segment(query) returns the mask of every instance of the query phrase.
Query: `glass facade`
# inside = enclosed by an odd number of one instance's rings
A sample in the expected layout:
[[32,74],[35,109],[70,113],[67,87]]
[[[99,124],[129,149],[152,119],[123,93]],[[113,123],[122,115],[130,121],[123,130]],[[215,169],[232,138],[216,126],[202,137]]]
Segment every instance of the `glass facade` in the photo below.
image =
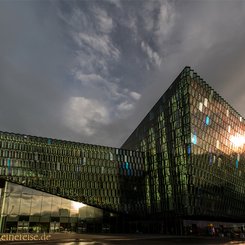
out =
[[146,201],[149,217],[155,220],[161,219],[159,230],[170,231],[168,226],[172,226],[176,233],[183,233],[182,219],[223,220],[235,220],[244,222],[245,218],[245,132],[244,118],[239,114],[199,76],[190,68],[190,67],[186,67],[138,126],[122,147],[128,149],[139,150],[145,153],[145,168],[147,173],[145,177]]
[[245,215],[244,209],[245,205],[245,146],[245,126],[244,119],[221,97],[205,82],[195,73],[190,70],[189,83],[189,92],[191,116],[191,135],[197,137],[194,143],[192,139],[192,148],[189,183],[190,181],[190,206],[189,215],[216,216],[227,218],[239,218],[244,219]]
[[141,194],[143,191],[144,186],[142,182],[144,170],[144,166],[143,157],[141,152],[94,145],[84,144],[44,138],[0,132],[0,176],[4,177],[7,181],[22,185],[66,198],[111,211],[133,213],[140,213],[144,208],[144,201]]
[[[32,189],[11,183],[6,183],[5,189],[2,193],[2,197],[4,198],[4,203],[2,209],[3,232],[12,232],[10,233],[19,232],[52,232],[73,231],[82,232],[89,231],[94,232],[103,230],[103,225],[108,228],[108,223],[104,224],[106,213],[101,209],[96,208],[80,203]],[[106,215],[112,215],[110,212]]]
[[[53,139],[0,132],[0,176],[3,180],[21,185],[57,196],[84,203],[123,216],[128,215],[141,224],[141,229],[145,231],[183,233],[183,221],[197,219],[210,220],[236,220],[237,222],[245,220],[245,187],[245,127],[244,118],[239,114],[201,78],[189,67],[185,67],[169,88],[162,96],[123,145],[121,149],[65,141]],[[35,202],[34,206],[26,204],[29,209],[20,215],[33,215],[38,212],[40,217],[45,217],[42,204]],[[52,211],[52,200],[59,197],[50,196],[42,199],[47,199],[46,212],[57,213],[61,211]],[[23,190],[20,198],[23,202],[27,202]],[[16,212],[10,205],[11,212]],[[63,210],[71,210],[69,207]]]
[[189,85],[187,81],[187,72],[186,68],[176,79],[169,88],[158,101],[123,145],[122,148],[137,150],[144,152],[145,156],[145,170],[146,168],[145,183],[147,213],[148,219],[158,221],[158,224],[155,224],[159,232],[171,232],[172,229],[179,229],[174,231],[176,233],[182,233],[180,226],[181,221],[180,217],[186,216],[188,212],[189,199],[188,198],[188,179],[189,165],[188,158],[190,154],[191,148],[190,136],[191,132],[191,121],[189,101]]

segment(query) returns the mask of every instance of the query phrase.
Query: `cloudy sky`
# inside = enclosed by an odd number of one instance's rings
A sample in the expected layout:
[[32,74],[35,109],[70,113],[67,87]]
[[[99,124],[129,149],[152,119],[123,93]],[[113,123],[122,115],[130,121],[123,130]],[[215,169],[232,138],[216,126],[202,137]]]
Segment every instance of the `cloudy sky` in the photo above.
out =
[[183,0],[170,1],[160,0],[68,0],[64,1],[52,0],[0,0],[0,131],[6,131],[104,145],[120,147],[150,109],[184,67],[189,65],[229,102],[241,115],[245,116],[245,1],[240,0]]

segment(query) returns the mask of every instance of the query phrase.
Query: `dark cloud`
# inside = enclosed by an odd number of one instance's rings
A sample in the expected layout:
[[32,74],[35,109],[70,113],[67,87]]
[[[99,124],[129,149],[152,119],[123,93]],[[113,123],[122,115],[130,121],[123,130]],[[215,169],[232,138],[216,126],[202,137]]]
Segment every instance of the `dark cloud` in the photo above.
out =
[[66,139],[103,145],[120,146],[168,87],[185,65],[190,65],[216,90],[243,115],[245,115],[245,81],[245,54],[244,50],[245,36],[244,26],[245,22],[245,1],[166,1],[162,0],[148,1],[114,1],[110,0],[94,1],[30,1],[0,1],[0,118],[0,130]]
[[61,120],[60,114],[62,106],[67,96],[64,78],[65,77],[66,63],[70,58],[69,53],[69,48],[65,44],[64,36],[62,30],[57,21],[52,15],[51,6],[46,1],[43,6],[39,2],[23,1],[0,1],[0,16],[1,43],[0,48],[0,78],[1,82],[0,99],[1,130],[40,135],[49,135],[58,137],[63,132],[58,130],[59,124],[55,130],[57,122]]

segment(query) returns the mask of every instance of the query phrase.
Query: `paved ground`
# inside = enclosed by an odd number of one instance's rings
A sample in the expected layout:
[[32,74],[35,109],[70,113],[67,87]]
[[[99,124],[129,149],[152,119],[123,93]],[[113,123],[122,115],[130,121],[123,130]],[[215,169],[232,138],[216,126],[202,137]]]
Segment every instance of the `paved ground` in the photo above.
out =
[[45,234],[50,236],[48,240],[42,241],[33,241],[31,237],[22,236],[22,241],[3,241],[2,242],[3,238],[0,243],[5,244],[16,244],[20,245],[25,244],[33,244],[37,245],[42,244],[51,244],[62,245],[66,244],[71,245],[118,245],[122,244],[129,245],[171,245],[175,244],[194,245],[211,245],[215,244],[236,245],[245,244],[245,239],[239,239],[233,240],[226,238],[199,237],[178,236],[154,235],[135,235],[131,234],[119,235],[105,234],[107,235],[83,234],[62,233],[60,234]]

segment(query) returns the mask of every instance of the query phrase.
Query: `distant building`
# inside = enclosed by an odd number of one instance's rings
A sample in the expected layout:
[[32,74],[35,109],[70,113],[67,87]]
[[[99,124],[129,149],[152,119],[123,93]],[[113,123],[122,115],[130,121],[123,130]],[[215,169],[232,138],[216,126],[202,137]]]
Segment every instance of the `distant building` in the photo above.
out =
[[[201,78],[190,68],[190,67],[186,67],[150,111],[120,149],[17,134],[0,132],[0,173],[2,190],[1,195],[1,227],[2,231],[10,230],[31,229],[35,226],[44,227],[49,231],[68,229],[80,231],[133,232],[138,231],[183,234],[185,226],[202,224],[206,225],[210,222],[223,224],[230,222],[243,224],[245,220],[245,129],[244,118],[238,113]],[[63,202],[64,198],[83,203],[94,207],[81,207],[74,217],[70,200],[67,208],[50,199]],[[38,191],[33,191],[30,209],[26,211],[15,211],[31,198],[24,195],[27,186]],[[9,192],[9,182],[24,186],[20,192]],[[11,202],[12,194],[21,202],[17,205],[5,203]],[[42,202],[35,200],[38,195],[42,196]],[[31,211],[41,204],[37,212]]]

